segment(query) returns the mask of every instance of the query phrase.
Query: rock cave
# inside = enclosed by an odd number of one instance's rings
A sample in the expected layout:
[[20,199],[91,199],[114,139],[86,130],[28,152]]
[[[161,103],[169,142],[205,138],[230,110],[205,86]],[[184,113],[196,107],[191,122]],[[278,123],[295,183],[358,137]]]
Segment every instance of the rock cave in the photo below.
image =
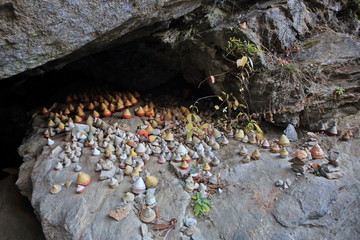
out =
[[314,0],[264,1],[190,1],[186,0],[142,1],[41,1],[4,0],[0,5],[0,59],[1,123],[3,156],[0,187],[4,193],[0,203],[0,234],[7,239],[209,239],[355,239],[359,236],[360,210],[359,147],[360,121],[360,34],[360,4],[358,0],[329,1]]

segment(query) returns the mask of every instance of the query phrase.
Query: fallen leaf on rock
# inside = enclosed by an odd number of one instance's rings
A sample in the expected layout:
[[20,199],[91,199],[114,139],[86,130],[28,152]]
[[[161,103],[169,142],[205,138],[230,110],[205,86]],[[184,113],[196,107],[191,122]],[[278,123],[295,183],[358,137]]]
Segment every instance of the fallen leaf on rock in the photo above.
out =
[[127,217],[130,212],[132,208],[130,204],[126,204],[125,206],[119,209],[111,211],[109,214],[109,216],[113,218],[118,221],[122,220],[123,218]]

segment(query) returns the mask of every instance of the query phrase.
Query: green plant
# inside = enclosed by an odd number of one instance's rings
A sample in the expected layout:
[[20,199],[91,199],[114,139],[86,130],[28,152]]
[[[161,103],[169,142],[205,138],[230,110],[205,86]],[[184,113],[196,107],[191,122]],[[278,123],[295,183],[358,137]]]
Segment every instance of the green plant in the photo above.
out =
[[315,176],[322,177],[324,175],[322,171],[319,169],[314,169],[313,173]]
[[[200,124],[200,118],[197,114],[193,113],[187,115],[187,122],[188,122],[186,126],[187,131],[186,140],[188,140],[194,135],[195,135],[200,138],[202,138],[204,135],[206,130],[209,126],[209,124],[208,123],[202,124]],[[198,111],[198,109],[195,104],[188,107],[192,110],[196,109],[194,110]]]
[[195,216],[202,216],[209,212],[211,208],[212,203],[209,199],[205,198],[199,192],[194,196],[191,198],[195,200],[194,208],[194,212]]
[[339,96],[343,95],[345,91],[345,89],[341,87],[340,87],[335,90],[335,94]]
[[246,56],[250,57],[254,55],[259,52],[263,52],[262,50],[258,48],[255,44],[250,43],[246,41],[243,41],[234,37],[231,37],[227,43],[227,45],[226,49],[228,54],[230,54]]

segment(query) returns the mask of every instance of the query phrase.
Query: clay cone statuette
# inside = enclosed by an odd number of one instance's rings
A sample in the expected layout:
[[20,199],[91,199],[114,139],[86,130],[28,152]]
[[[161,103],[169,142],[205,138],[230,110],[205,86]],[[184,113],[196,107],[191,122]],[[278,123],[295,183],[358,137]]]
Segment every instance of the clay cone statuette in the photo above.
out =
[[319,159],[324,158],[324,153],[320,146],[317,143],[316,146],[315,144],[311,150],[310,150],[312,158],[315,159]]
[[79,171],[78,176],[76,183],[77,185],[86,186],[90,184],[91,180],[91,179],[90,175],[87,174],[83,172],[80,172]]
[[284,147],[283,147],[280,152],[280,157],[283,158],[287,158],[289,153],[288,152],[286,148]]
[[145,179],[145,183],[147,188],[156,188],[159,182],[159,179],[157,177],[153,176],[147,176]]
[[189,167],[188,163],[185,161],[184,160],[180,166],[181,169],[183,170],[187,170]]
[[76,192],[76,193],[80,194],[85,192],[86,188],[86,187],[81,185],[77,185]]
[[208,163],[204,163],[203,168],[204,171],[211,171],[211,168],[209,164]]
[[103,112],[103,117],[110,117],[112,114],[110,110],[106,108],[105,108]]
[[295,153],[295,158],[299,159],[300,160],[305,159],[307,158],[307,154],[306,151],[302,150],[297,150]]
[[140,217],[141,221],[143,221],[145,223],[149,223],[153,221],[156,217],[156,214],[154,210],[149,207],[147,207],[141,212]]
[[248,151],[246,147],[245,147],[243,144],[240,148],[239,154],[243,156],[247,155]]
[[61,191],[62,187],[61,189],[61,185],[54,185],[50,190],[51,193],[54,194],[55,194]]
[[145,183],[144,182],[142,178],[140,177],[133,183],[132,188],[132,192],[136,194],[144,193],[146,189]]
[[93,112],[93,117],[96,118],[100,118],[100,114],[95,110]]
[[167,142],[171,141],[174,141],[174,136],[173,135],[170,131],[166,134],[165,141],[169,141]]
[[329,136],[337,136],[338,133],[336,125],[334,125],[334,126],[330,128],[326,131]]
[[123,114],[123,118],[128,119],[130,119],[132,116],[129,110],[130,109],[125,109],[124,113]]
[[348,132],[347,132],[342,136],[341,140],[344,141],[349,141],[351,138]]
[[277,146],[279,145],[275,143],[271,146],[270,151],[272,153],[279,153],[281,150],[279,146]]
[[237,129],[235,133],[234,139],[235,138],[237,140],[241,140],[244,136],[245,135],[243,130],[241,129]]
[[256,160],[260,160],[261,155],[259,150],[257,148],[255,151],[254,149],[254,153],[253,151],[251,158],[252,156],[252,159]]
[[244,155],[244,156],[242,160],[243,163],[249,163],[251,159],[249,155]]
[[75,123],[81,124],[82,122],[83,124],[83,120],[80,116],[76,115],[74,119]]
[[280,138],[278,143],[280,144],[278,145],[286,146],[290,146],[290,142],[288,138],[287,139],[286,135],[282,134]]
[[141,106],[137,109],[136,114],[137,116],[141,117],[145,115],[145,111],[144,110]]
[[270,143],[267,141],[269,140],[265,140],[262,145],[262,148],[267,149],[271,148],[270,147]]

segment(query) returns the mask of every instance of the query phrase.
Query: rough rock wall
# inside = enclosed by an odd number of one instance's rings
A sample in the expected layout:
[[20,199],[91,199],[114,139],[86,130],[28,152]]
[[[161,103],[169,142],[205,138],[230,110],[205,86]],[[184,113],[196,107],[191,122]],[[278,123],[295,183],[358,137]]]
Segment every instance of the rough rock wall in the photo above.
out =
[[[201,10],[197,13],[192,13],[187,21],[192,23],[189,29],[178,31],[172,29],[167,32],[158,35],[163,41],[171,43],[181,56],[183,74],[187,81],[197,84],[206,79],[215,92],[220,95],[222,91],[234,94],[246,102],[251,111],[265,117],[279,125],[285,125],[291,123],[314,129],[322,122],[330,126],[346,115],[353,114],[359,111],[359,102],[360,96],[359,87],[359,68],[360,44],[358,40],[359,28],[359,21],[347,18],[340,14],[346,10],[349,2],[330,2],[326,6],[320,1],[310,1],[292,0],[287,2],[277,1],[270,1],[260,4],[256,4],[247,9],[241,10],[239,5],[232,5],[231,0],[228,6],[218,7],[210,6]],[[254,59],[254,69],[245,81],[239,78],[240,69],[236,67],[236,58],[240,58],[245,55],[238,55],[233,58],[229,57],[226,49],[227,43],[231,36],[255,44],[263,50]],[[216,76],[216,84],[210,83],[210,75]],[[248,89],[242,94],[238,92],[240,88]],[[338,89],[344,89],[343,93],[335,95]],[[248,24],[245,28],[240,26],[241,22]],[[168,37],[176,35],[176,40]]]
[[[157,29],[162,27],[162,23],[190,12],[200,5],[200,1],[178,0],[144,1],[140,0],[128,1],[87,1],[81,0],[59,1],[39,1],[5,0],[0,2],[0,80],[39,66],[51,61],[68,56],[67,60],[60,61],[55,66],[63,64],[98,50],[106,48],[114,41],[127,34],[128,39],[141,37]],[[133,32],[139,28],[141,31]],[[153,26],[156,22],[158,25]]]

